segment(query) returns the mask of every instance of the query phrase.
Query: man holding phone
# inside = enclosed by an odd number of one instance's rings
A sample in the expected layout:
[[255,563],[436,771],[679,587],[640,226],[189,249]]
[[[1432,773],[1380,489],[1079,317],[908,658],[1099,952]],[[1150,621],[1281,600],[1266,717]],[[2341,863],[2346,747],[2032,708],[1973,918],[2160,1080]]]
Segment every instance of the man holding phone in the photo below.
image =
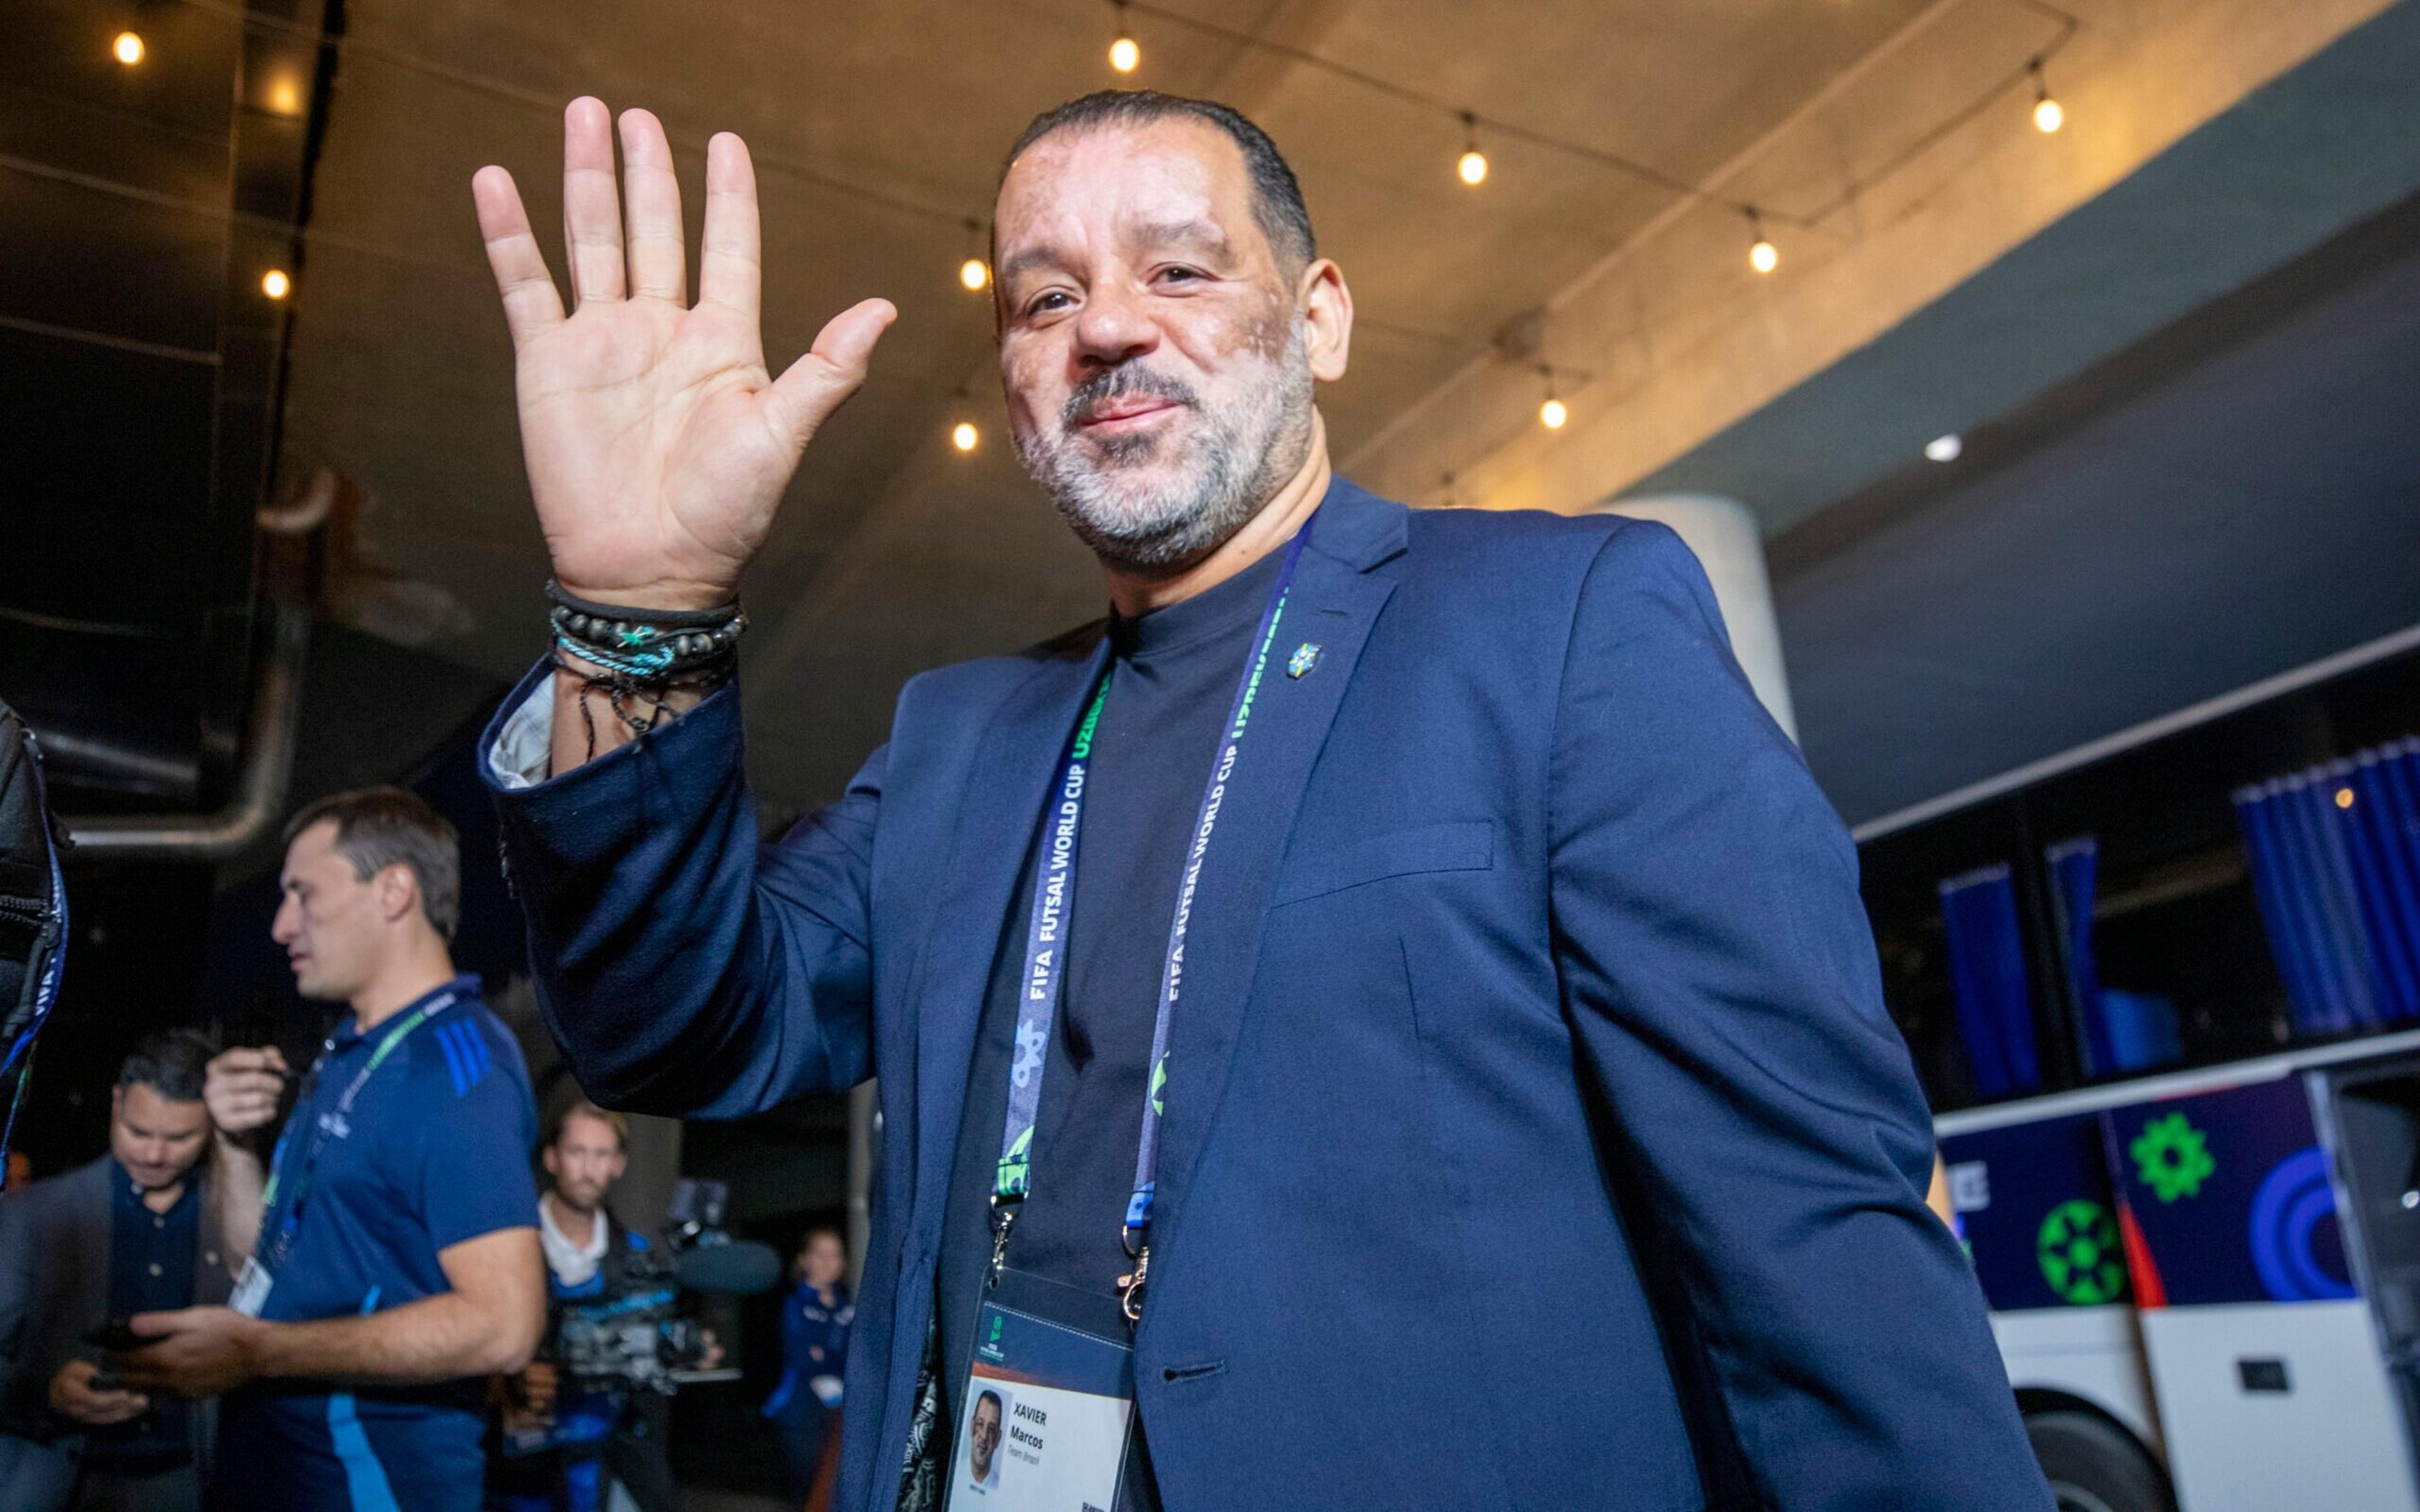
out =
[[0,1504],[17,1512],[112,1508],[186,1512],[196,1506],[214,1421],[211,1405],[131,1389],[111,1378],[102,1360],[132,1314],[225,1302],[232,1283],[227,1250],[209,1214],[207,1182],[212,1127],[203,1095],[209,1043],[194,1030],[173,1030],[148,1038],[125,1060],[112,1093],[109,1153],[0,1202]]

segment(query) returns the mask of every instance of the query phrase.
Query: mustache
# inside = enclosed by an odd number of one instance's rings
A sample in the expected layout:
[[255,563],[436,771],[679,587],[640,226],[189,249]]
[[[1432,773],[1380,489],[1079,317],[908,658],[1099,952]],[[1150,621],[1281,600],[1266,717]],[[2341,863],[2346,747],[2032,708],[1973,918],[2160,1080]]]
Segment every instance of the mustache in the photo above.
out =
[[1134,366],[1120,365],[1096,374],[1074,387],[1062,409],[1062,427],[1070,431],[1080,424],[1085,414],[1096,406],[1115,400],[1136,396],[1148,396],[1191,407],[1198,406],[1198,397],[1190,386],[1174,377]]

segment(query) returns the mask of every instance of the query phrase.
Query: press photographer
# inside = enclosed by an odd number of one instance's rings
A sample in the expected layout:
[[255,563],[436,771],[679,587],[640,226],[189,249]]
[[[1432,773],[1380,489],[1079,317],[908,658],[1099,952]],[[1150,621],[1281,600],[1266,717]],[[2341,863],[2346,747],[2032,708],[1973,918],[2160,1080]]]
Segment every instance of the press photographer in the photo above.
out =
[[582,1100],[566,1108],[551,1123],[540,1156],[551,1184],[539,1201],[540,1235],[551,1282],[548,1327],[535,1361],[517,1376],[498,1379],[488,1505],[514,1512],[587,1512],[615,1504],[615,1486],[643,1512],[671,1512],[676,1500],[666,1448],[668,1397],[680,1382],[707,1377],[721,1364],[721,1347],[690,1312],[696,1291],[760,1291],[772,1284],[779,1262],[763,1245],[727,1243],[720,1231],[721,1192],[709,1183],[685,1181],[676,1186],[667,1242],[659,1246],[615,1219],[605,1203],[626,1168],[628,1127],[623,1116]]

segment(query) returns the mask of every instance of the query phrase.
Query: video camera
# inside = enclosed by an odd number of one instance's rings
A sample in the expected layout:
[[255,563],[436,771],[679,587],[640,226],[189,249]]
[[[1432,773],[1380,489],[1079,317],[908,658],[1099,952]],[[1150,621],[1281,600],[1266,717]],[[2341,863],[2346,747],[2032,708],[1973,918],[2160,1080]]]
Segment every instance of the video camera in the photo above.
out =
[[621,1392],[650,1391],[670,1395],[682,1383],[727,1378],[737,1373],[702,1368],[709,1346],[694,1312],[697,1294],[747,1295],[768,1290],[781,1281],[781,1257],[768,1244],[731,1239],[721,1227],[729,1192],[722,1182],[684,1178],[675,1183],[667,1214],[665,1242],[660,1247],[632,1248],[607,1271],[599,1296],[565,1302],[552,1338],[554,1359],[567,1385],[577,1390]]

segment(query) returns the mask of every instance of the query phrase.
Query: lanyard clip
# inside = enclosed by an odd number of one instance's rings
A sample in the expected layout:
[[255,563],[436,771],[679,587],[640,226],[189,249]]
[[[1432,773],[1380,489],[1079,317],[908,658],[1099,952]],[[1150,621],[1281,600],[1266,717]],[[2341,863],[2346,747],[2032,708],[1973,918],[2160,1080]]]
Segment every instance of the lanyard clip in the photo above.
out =
[[1139,1248],[1134,1272],[1118,1279],[1121,1311],[1130,1325],[1139,1324],[1141,1312],[1142,1297],[1147,1278],[1149,1249],[1146,1242]]
[[994,1241],[986,1272],[985,1289],[989,1290],[997,1285],[1002,1267],[1011,1227],[1017,1209],[1015,1203],[1004,1203],[996,1194],[992,1200]]

